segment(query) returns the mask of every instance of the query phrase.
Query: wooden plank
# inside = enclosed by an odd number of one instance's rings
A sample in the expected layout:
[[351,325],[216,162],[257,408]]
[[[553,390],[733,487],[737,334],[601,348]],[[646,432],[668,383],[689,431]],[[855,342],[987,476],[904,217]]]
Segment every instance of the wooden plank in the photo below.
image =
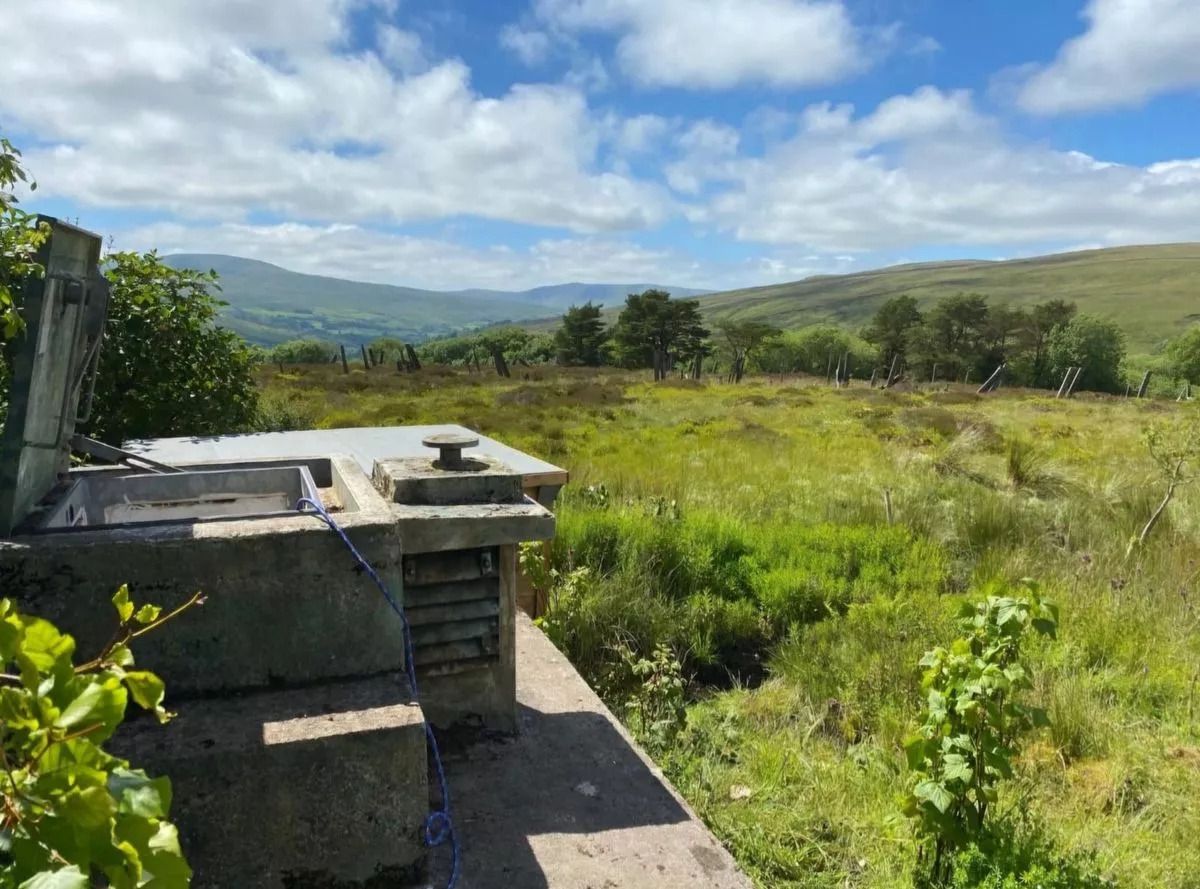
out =
[[497,618],[500,610],[499,597],[493,599],[420,607],[409,604],[405,607],[411,627],[420,627],[436,624],[442,624],[487,618]]
[[414,652],[414,663],[417,667],[433,664],[484,658],[494,659],[499,651],[499,642],[494,636],[467,640],[461,640],[418,648]]
[[419,674],[423,678],[446,676],[494,667],[497,661],[495,655],[487,655],[480,657],[474,657],[441,661],[433,661],[423,664],[417,660],[416,664]]
[[491,638],[497,636],[499,629],[499,618],[488,618],[486,619],[460,621],[417,627],[412,627],[412,637],[414,645],[419,648],[427,646],[479,638]]
[[473,580],[483,577],[498,577],[499,557],[495,547],[454,550],[432,553],[420,553],[405,555],[403,560],[405,589],[409,588]]
[[438,584],[422,587],[406,587],[404,592],[405,606],[415,608],[485,600],[499,600],[499,581],[495,578],[484,578],[471,582],[465,582]]
[[516,717],[516,617],[518,550],[517,545],[505,545],[500,547],[500,575],[499,656],[499,663],[495,670],[498,698],[506,703],[506,708],[510,707],[515,725]]

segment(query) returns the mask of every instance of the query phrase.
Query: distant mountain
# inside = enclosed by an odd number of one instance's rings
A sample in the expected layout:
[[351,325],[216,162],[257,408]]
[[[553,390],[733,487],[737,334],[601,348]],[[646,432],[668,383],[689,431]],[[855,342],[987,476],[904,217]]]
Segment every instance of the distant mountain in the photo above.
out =
[[[726,318],[763,321],[787,330],[818,323],[833,323],[855,330],[865,325],[888,298],[905,294],[913,296],[924,309],[941,297],[962,292],[978,292],[997,305],[1026,306],[1053,298],[1076,302],[1079,311],[1111,318],[1126,332],[1131,353],[1146,352],[1200,320],[1200,242],[1106,248],[1001,261],[961,260],[907,264],[851,274],[816,276],[793,282],[707,294],[698,299],[705,318],[711,322]],[[553,325],[537,321],[523,325],[534,330],[547,330]],[[604,310],[607,322],[616,321],[615,307]]]
[[[342,342],[364,342],[383,335],[416,341],[505,321],[525,321],[563,312],[568,305],[592,301],[604,305],[622,301],[626,294],[662,285],[642,284],[560,284],[513,292],[487,290],[435,291],[297,273],[266,262],[221,254],[173,254],[163,258],[172,267],[217,271],[227,305],[223,311],[223,323],[252,342],[268,345],[299,337],[314,336]],[[661,286],[675,295],[694,296],[707,291]]]
[[964,292],[978,292],[995,304],[1022,306],[1057,298],[1075,302],[1080,311],[1110,318],[1124,328],[1132,352],[1146,351],[1200,319],[1200,243],[1116,247],[999,261],[973,260],[910,264],[846,275],[812,277],[796,282],[709,294],[700,300],[706,318],[756,319],[788,329],[825,321],[853,327],[864,325],[888,298],[909,293],[925,308],[943,296]]

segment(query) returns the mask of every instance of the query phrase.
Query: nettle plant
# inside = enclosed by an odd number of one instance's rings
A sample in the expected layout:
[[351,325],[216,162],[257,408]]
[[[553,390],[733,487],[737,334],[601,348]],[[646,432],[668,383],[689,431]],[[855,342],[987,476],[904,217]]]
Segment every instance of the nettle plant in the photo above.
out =
[[44,619],[21,614],[10,599],[0,599],[0,854],[0,889],[86,889],[96,883],[119,889],[138,887],[169,889],[188,886],[191,873],[181,851],[176,828],[168,819],[172,792],[167,778],[153,778],[102,748],[124,719],[129,698],[165,723],[171,716],[163,707],[165,689],[162,680],[152,672],[135,669],[130,643],[201,602],[199,594],[169,614],[150,604],[136,606],[124,585],[112,598],[119,620],[112,638],[96,656],[79,665],[74,662],[75,640]]
[[[649,657],[639,656],[626,643],[619,643],[614,647],[618,661],[610,671],[606,684],[612,689],[631,688],[624,702],[623,709],[626,721],[634,735],[653,752],[666,751],[686,724],[686,684],[680,662],[668,645],[660,642]],[[610,697],[617,699],[615,691]]]
[[922,684],[927,694],[924,721],[905,747],[913,785],[904,802],[905,813],[912,818],[921,841],[920,862],[928,867],[928,877],[935,885],[949,880],[955,850],[984,838],[987,815],[997,799],[1000,782],[1011,777],[1022,735],[1032,728],[1049,724],[1045,712],[1022,704],[1020,693],[1032,684],[1022,657],[1022,645],[1031,635],[1056,636],[1058,607],[1041,597],[1037,584],[1023,579],[1018,596],[998,588],[981,603],[965,605],[960,623],[963,635],[946,648],[939,647],[926,653],[920,663],[926,669]]

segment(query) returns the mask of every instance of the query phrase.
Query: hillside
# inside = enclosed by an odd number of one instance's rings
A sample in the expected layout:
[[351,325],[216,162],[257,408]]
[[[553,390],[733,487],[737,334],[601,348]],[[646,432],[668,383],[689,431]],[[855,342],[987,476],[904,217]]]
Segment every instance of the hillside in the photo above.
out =
[[[619,302],[627,292],[639,292],[655,284],[561,284],[514,292],[485,290],[435,291],[391,285],[375,284],[293,272],[265,262],[220,254],[176,254],[165,257],[167,263],[177,268],[213,269],[220,275],[223,298],[228,304],[222,313],[226,324],[252,342],[267,345],[302,336],[313,336],[349,342],[362,342],[384,335],[418,341],[456,331],[508,320],[519,321],[560,313],[570,304],[591,300],[605,305]],[[704,291],[665,287],[675,293],[694,295]]]
[[1027,305],[1055,297],[1075,301],[1081,311],[1113,318],[1127,331],[1131,352],[1147,351],[1191,322],[1200,321],[1200,242],[1110,248],[1003,261],[965,261],[912,264],[847,275],[815,277],[796,282],[723,292],[700,299],[709,320],[727,317],[762,320],[788,329],[826,321],[852,327],[864,325],[887,298],[908,293],[926,306],[940,297],[964,291],[981,293],[997,304]]

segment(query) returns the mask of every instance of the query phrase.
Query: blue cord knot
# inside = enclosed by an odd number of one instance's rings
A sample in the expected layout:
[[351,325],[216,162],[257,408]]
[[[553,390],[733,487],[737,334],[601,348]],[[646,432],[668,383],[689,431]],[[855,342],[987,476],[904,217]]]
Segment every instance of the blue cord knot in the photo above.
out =
[[[372,579],[402,623],[405,668],[414,699],[419,700],[419,696],[410,626],[403,608],[375,569],[357,549],[344,530],[336,522],[322,504],[309,498],[301,498],[295,505],[296,510],[303,513],[307,507],[331,530],[336,533],[360,568]],[[433,810],[426,816],[423,826],[423,841],[427,847],[436,847],[449,842],[451,846],[451,870],[446,889],[454,889],[460,873],[460,849],[455,828],[450,813],[450,796],[437,741],[431,726],[427,721],[425,727],[429,753],[437,776],[443,808]]]
[[453,836],[453,825],[448,813],[442,810],[436,810],[429,813],[424,822],[424,841],[426,846],[431,847],[440,846]]

